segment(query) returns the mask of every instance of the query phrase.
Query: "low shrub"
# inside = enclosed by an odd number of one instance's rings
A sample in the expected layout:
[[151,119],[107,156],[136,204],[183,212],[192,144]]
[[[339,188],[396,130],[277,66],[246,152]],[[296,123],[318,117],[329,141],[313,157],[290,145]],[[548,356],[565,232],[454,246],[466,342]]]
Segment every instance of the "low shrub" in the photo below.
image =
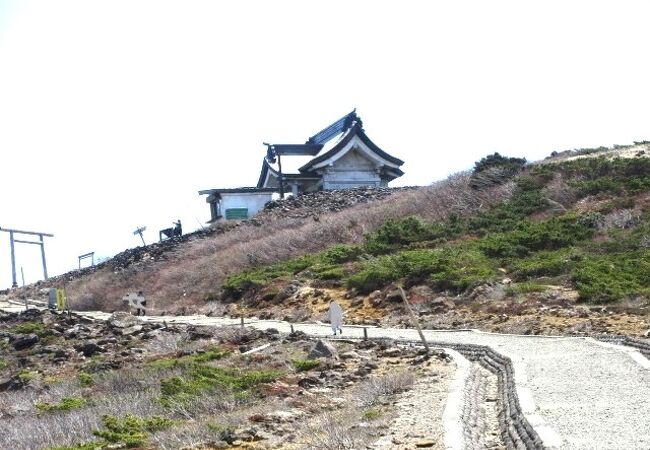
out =
[[47,332],[47,331],[42,323],[30,322],[23,322],[25,323],[18,324],[12,327],[10,331],[16,334],[37,334],[39,337],[43,337]]
[[307,255],[302,257],[291,259],[280,263],[257,269],[237,273],[227,277],[222,286],[223,289],[227,296],[237,299],[245,292],[250,289],[260,287],[277,278],[289,278],[306,269],[318,262],[318,255]]
[[133,448],[145,446],[148,442],[148,433],[164,430],[173,426],[178,422],[164,417],[156,416],[149,418],[142,418],[129,414],[121,418],[108,415],[103,416],[102,420],[105,430],[93,430],[93,434],[103,440],[97,448],[121,448],[119,447]]
[[354,260],[363,253],[363,247],[356,245],[347,245],[339,244],[331,247],[325,251],[321,254],[324,260],[333,264],[338,264]]
[[63,411],[67,411],[82,408],[88,404],[87,400],[81,397],[64,397],[60,402],[54,403],[40,402],[35,404],[35,406],[39,411],[48,413],[50,412]]
[[271,382],[284,374],[278,371],[254,370],[242,372],[199,364],[195,364],[188,367],[186,371],[180,376],[175,376],[161,380],[161,403],[165,406],[185,403],[204,393],[213,393],[219,390],[240,393],[261,384]]
[[537,251],[554,250],[573,245],[594,235],[595,229],[588,223],[584,223],[574,216],[570,215],[553,218],[545,221],[537,222],[526,221],[519,223],[512,231],[490,235],[480,241],[479,247],[487,256],[501,258],[509,258],[525,256]]
[[318,366],[321,363],[317,360],[301,359],[295,359],[291,361],[294,368],[299,372],[308,371]]
[[442,290],[446,290],[458,293],[462,292],[472,287],[493,279],[496,273],[496,262],[489,259],[481,252],[469,245],[453,247],[443,249],[440,255],[440,261],[439,270],[431,274],[430,279],[435,289]]
[[495,153],[487,156],[476,162],[475,163],[473,171],[474,174],[479,173],[491,168],[497,167],[504,168],[508,168],[516,172],[516,171],[521,170],[526,163],[526,158],[519,158],[502,156],[497,151]]
[[367,420],[375,420],[383,416],[383,411],[379,409],[375,408],[372,408],[365,410],[362,415],[363,418]]
[[198,363],[203,363],[211,361],[223,359],[231,354],[229,350],[224,350],[216,346],[213,346],[200,353],[197,353],[192,355],[188,355],[177,358],[162,359],[150,362],[149,366],[154,369],[160,370],[178,367],[186,367]]
[[650,296],[650,250],[644,249],[634,252],[615,254],[591,255],[577,262],[572,274],[572,278],[580,296],[581,300],[603,303],[636,296]]
[[361,263],[361,270],[347,278],[348,287],[357,288],[360,292],[367,293],[403,278],[410,284],[417,282],[426,282],[440,290],[448,290],[460,292],[475,284],[489,280],[494,276],[495,270],[494,264],[480,252],[470,246],[456,246],[430,250],[426,249],[403,251],[395,254],[367,259]]
[[546,290],[547,286],[543,284],[532,282],[525,282],[521,283],[512,284],[507,286],[505,291],[507,295],[512,296],[520,294],[525,294],[535,292],[542,292]]
[[94,377],[90,374],[85,372],[79,372],[77,378],[81,386],[88,387],[86,386],[91,386],[93,385],[95,381]]
[[554,166],[569,178],[573,180],[573,184],[582,195],[593,195],[602,193],[615,194],[625,193],[630,194],[636,194],[650,189],[650,158],[641,157],[629,158],[607,158],[602,156],[595,158],[584,158],[563,162]]
[[580,258],[580,255],[573,247],[552,251],[543,251],[532,254],[525,258],[515,260],[509,265],[512,275],[518,279],[523,279],[550,276],[556,276],[569,273],[571,269]]
[[429,241],[440,238],[444,235],[444,228],[437,224],[429,224],[417,217],[414,216],[401,219],[389,219],[374,232],[366,235],[365,238],[364,249],[368,252],[375,255],[386,253],[398,249],[415,242]]

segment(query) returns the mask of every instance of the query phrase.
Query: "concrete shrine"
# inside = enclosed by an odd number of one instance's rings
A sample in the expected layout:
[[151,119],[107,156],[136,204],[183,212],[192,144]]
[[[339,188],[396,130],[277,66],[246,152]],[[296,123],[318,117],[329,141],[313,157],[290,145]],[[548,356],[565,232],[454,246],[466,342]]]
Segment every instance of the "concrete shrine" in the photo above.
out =
[[222,220],[245,219],[253,216],[278,192],[282,198],[286,192],[294,195],[321,190],[340,189],[363,187],[387,187],[389,182],[403,175],[401,168],[404,162],[382,150],[368,138],[364,131],[362,122],[355,110],[348,114],[311,137],[303,144],[265,144],[267,148],[257,186],[225,189],[212,189],[199,191],[199,195],[208,195],[206,201],[210,204],[211,222]]

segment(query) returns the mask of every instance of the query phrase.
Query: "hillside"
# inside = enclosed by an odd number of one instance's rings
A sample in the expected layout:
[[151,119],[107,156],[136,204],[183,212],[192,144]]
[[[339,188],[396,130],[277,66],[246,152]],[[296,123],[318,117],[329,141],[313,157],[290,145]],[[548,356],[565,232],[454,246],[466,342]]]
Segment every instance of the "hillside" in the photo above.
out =
[[154,312],[226,314],[289,319],[293,321],[323,319],[330,298],[336,298],[345,308],[349,322],[398,325],[408,323],[396,286],[403,285],[427,328],[474,328],[523,334],[644,334],[650,327],[648,316],[650,287],[650,153],[647,142],[632,146],[562,152],[537,163],[524,165],[521,160],[490,155],[477,163],[474,172],[456,175],[427,187],[371,193],[345,192],[320,193],[316,197],[275,202],[255,219],[215,229],[175,242],[138,249],[135,257],[125,257],[84,273],[71,273],[31,288],[27,295],[36,296],[40,287],[65,284],[74,309],[120,309],[120,298],[127,291],[144,290]]

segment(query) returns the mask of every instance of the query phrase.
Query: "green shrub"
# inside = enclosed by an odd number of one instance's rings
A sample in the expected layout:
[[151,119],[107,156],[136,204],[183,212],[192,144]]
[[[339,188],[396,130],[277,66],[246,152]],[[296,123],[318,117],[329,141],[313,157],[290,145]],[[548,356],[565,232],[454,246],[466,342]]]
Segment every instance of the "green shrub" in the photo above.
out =
[[475,163],[473,173],[479,173],[488,169],[491,168],[497,167],[509,169],[515,172],[522,169],[526,162],[526,158],[518,158],[502,156],[497,151],[493,154],[485,157]]
[[18,378],[22,381],[26,383],[36,379],[40,377],[40,375],[38,371],[31,371],[27,369],[22,369],[18,374]]
[[510,200],[498,203],[490,208],[488,210],[468,219],[468,232],[477,235],[483,235],[489,232],[501,231],[501,232],[510,230],[515,227],[524,219],[534,213],[544,209],[549,206],[540,189],[530,189],[530,185],[523,187],[518,187],[513,196]]
[[634,194],[650,190],[650,159],[645,157],[627,158],[607,158],[602,156],[595,158],[585,158],[568,161],[557,164],[556,168],[572,180],[574,185],[583,195],[604,193],[613,194],[627,193]]
[[590,237],[594,234],[594,229],[570,215],[561,216],[544,221],[536,222],[525,221],[516,226],[512,231],[490,235],[480,241],[479,248],[487,255],[491,257],[504,258],[521,257],[537,251],[554,250],[575,244]]
[[84,372],[80,372],[77,377],[78,380],[81,386],[92,386],[95,382],[94,378],[91,374]]
[[88,442],[90,443],[76,444],[71,446],[53,447],[48,448],[47,450],[103,450],[106,446],[106,444],[101,442]]
[[510,266],[511,272],[514,277],[521,279],[549,276],[557,276],[569,273],[574,264],[580,257],[578,252],[571,247],[553,251],[543,251],[535,253],[523,259],[516,259]]
[[496,263],[488,258],[478,250],[471,247],[450,247],[442,250],[440,257],[440,263],[437,271],[431,274],[430,279],[433,284],[433,287],[439,290],[448,290],[457,293],[462,292],[469,288],[493,279],[496,273]]
[[364,419],[369,420],[375,420],[383,416],[383,411],[379,409],[375,408],[372,408],[365,411],[364,411],[362,415]]
[[1,358],[0,356],[0,370],[2,370],[6,368],[7,367],[7,363],[4,358]]
[[217,346],[213,346],[203,351],[205,352],[185,356],[178,358],[163,359],[150,362],[149,366],[154,369],[161,370],[176,367],[186,367],[198,363],[202,363],[222,359],[230,355],[230,351],[221,349]]
[[254,370],[241,373],[231,370],[203,365],[195,364],[188,367],[185,373],[181,376],[175,376],[161,380],[161,403],[165,406],[170,406],[177,403],[184,403],[206,392],[215,392],[221,390],[240,393],[261,384],[273,381],[284,374],[278,371],[262,371]]
[[227,277],[222,286],[226,294],[235,299],[240,298],[243,293],[251,289],[260,287],[277,278],[288,278],[308,268],[318,261],[319,255],[306,255],[301,257],[288,260],[280,263],[257,269],[241,272]]
[[301,359],[296,359],[291,361],[295,369],[299,372],[308,371],[318,366],[321,363],[317,360]]
[[42,323],[30,322],[24,322],[26,323],[17,324],[11,328],[11,332],[18,334],[36,334],[42,337],[47,333]]
[[190,361],[199,363],[202,362],[207,362],[222,359],[227,356],[231,354],[231,352],[227,350],[223,350],[216,346],[210,348],[203,352],[195,355],[191,355],[186,357]]
[[69,410],[78,409],[82,408],[88,404],[87,400],[81,397],[64,397],[61,401],[57,403],[53,403],[41,402],[35,404],[35,406],[39,411],[44,412],[69,411]]
[[316,279],[327,280],[339,280],[345,278],[345,272],[344,267],[339,265],[329,264],[321,265],[323,264],[318,264],[309,269],[312,274]]
[[535,292],[542,292],[548,289],[546,285],[533,282],[525,282],[521,283],[512,284],[507,286],[505,291],[506,295],[513,296],[519,294],[525,294]]
[[475,249],[462,247],[451,247],[435,250],[411,250],[369,259],[363,262],[360,270],[355,274],[349,277],[347,281],[349,287],[356,288],[362,292],[370,292],[405,277],[408,282],[428,282],[438,289],[445,290],[462,291],[470,286],[490,279],[494,274],[494,265],[485,256]]
[[440,230],[436,230],[434,225],[433,227],[417,217],[407,217],[402,219],[389,219],[374,232],[366,235],[364,247],[366,251],[372,254],[382,254],[402,247],[412,243],[432,240],[439,237]]
[[140,448],[148,445],[149,439],[149,433],[165,430],[179,423],[179,421],[159,416],[155,416],[150,418],[141,418],[127,413],[123,418],[107,415],[102,416],[103,425],[105,429],[99,429],[93,430],[93,434],[101,439],[100,440],[71,446],[61,447],[54,447],[48,450],[100,450],[118,448]]
[[334,264],[338,264],[346,262],[355,260],[363,251],[362,247],[357,245],[334,245],[325,251],[321,254],[323,259],[327,262]]
[[615,254],[591,255],[578,262],[573,270],[572,277],[581,299],[598,303],[610,302],[639,295],[646,296],[650,295],[650,250],[645,249],[634,252]]
[[98,437],[111,444],[120,444],[130,448],[138,447],[146,445],[148,441],[148,436],[147,432],[154,432],[163,430],[169,428],[175,424],[173,420],[159,416],[155,416],[151,418],[141,418],[128,414],[123,418],[119,418],[114,416],[106,415],[102,417],[105,430],[94,430],[93,434]]

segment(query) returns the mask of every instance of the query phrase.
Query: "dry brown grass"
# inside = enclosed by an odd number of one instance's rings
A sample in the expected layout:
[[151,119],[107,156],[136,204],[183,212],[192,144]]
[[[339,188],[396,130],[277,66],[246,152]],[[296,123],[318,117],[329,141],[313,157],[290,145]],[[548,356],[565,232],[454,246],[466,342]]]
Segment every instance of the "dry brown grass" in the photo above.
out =
[[280,219],[258,226],[247,224],[228,232],[209,238],[190,242],[178,248],[165,260],[113,274],[108,268],[67,285],[72,307],[79,309],[96,309],[111,310],[120,309],[120,297],[130,290],[144,290],[153,313],[165,311],[178,311],[179,307],[188,307],[193,310],[199,309],[207,298],[215,298],[223,281],[228,275],[258,265],[269,264],[310,253],[321,251],[334,244],[360,242],[365,234],[374,230],[388,219],[416,215],[428,220],[441,220],[451,213],[470,214],[510,195],[513,186],[507,184],[479,191],[469,188],[469,174],[454,175],[443,181],[416,190],[399,192],[385,199],[357,206],[322,217],[318,221],[311,219]]

